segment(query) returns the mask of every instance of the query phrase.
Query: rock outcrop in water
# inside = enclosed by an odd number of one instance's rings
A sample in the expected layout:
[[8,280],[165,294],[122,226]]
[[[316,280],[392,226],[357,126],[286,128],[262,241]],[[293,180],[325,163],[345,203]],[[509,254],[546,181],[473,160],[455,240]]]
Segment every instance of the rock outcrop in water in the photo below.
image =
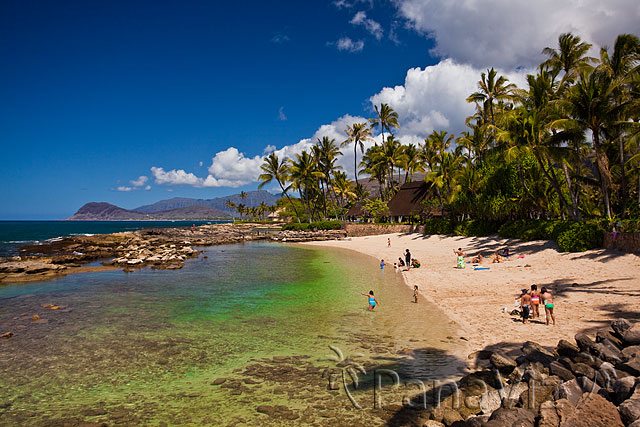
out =
[[[193,231],[189,228],[152,228],[130,232],[126,232],[103,235],[69,237],[39,245],[26,246],[20,249],[20,256],[0,259],[0,283],[44,280],[63,275],[77,272],[105,270],[118,268],[127,271],[149,266],[158,269],[178,269],[183,267],[186,260],[196,257],[201,253],[196,247],[238,243],[268,239],[281,242],[296,242],[314,240],[324,240],[344,238],[346,234],[341,230],[296,232],[290,231],[271,234],[273,226],[269,224],[247,224],[214,224],[195,227]],[[99,266],[86,267],[86,264],[102,260]]]

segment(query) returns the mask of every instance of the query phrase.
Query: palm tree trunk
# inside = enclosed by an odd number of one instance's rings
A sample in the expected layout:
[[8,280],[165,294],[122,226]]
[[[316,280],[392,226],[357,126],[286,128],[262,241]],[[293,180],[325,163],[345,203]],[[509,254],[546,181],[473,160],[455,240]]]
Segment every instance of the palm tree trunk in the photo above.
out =
[[562,163],[563,169],[565,176],[570,197],[571,202],[572,204],[573,216],[580,220],[580,213],[578,207],[578,203],[577,190],[576,188],[575,194],[572,183],[566,162],[563,159]]
[[293,208],[296,215],[296,218],[299,224],[301,222],[300,219],[299,214],[296,208],[291,199],[285,190],[281,182],[279,180],[278,182],[279,184],[283,193]]
[[354,172],[355,176],[356,186],[359,184],[358,181],[357,159],[357,141],[354,141]]
[[624,219],[626,214],[627,200],[627,179],[625,169],[625,158],[623,136],[622,138],[622,131],[618,137],[619,141],[620,158],[621,178],[621,191],[622,207],[621,218]]
[[[547,170],[538,154],[534,153],[540,167],[545,175],[552,185],[557,194],[561,204],[566,210],[569,214],[572,220],[576,221],[577,220],[572,214],[570,207],[563,194],[560,186],[555,175],[555,173],[551,174]],[[550,159],[545,159],[551,168],[551,172],[553,172],[553,166]]]
[[606,216],[611,219],[611,209],[610,205],[609,192],[608,190],[609,186],[608,161],[605,153],[602,152],[599,139],[599,132],[592,129],[593,141],[596,157],[596,162],[599,170],[602,193]]

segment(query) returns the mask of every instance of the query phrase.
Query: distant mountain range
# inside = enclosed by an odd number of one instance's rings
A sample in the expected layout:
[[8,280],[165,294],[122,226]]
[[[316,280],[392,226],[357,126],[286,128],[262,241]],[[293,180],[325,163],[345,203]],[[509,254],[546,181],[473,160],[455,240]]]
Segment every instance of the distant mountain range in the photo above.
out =
[[224,204],[229,200],[237,205],[241,203],[248,207],[254,207],[260,205],[263,201],[268,205],[275,205],[279,197],[266,191],[252,191],[247,193],[246,199],[241,199],[240,194],[236,194],[225,197],[210,199],[174,198],[160,201],[150,205],[146,205],[133,209],[133,211],[147,214],[162,211],[170,210],[192,206],[203,206],[223,211],[232,214],[236,211],[227,208]]
[[265,191],[247,192],[247,199],[242,199],[238,193],[231,196],[211,199],[174,198],[167,200],[163,200],[150,205],[141,206],[132,210],[128,210],[105,202],[91,202],[84,205],[68,220],[105,221],[132,220],[174,220],[219,219],[230,218],[235,211],[228,209],[225,205],[228,199],[237,204],[241,203],[248,207],[258,206],[263,202],[269,205],[274,205],[279,197]]

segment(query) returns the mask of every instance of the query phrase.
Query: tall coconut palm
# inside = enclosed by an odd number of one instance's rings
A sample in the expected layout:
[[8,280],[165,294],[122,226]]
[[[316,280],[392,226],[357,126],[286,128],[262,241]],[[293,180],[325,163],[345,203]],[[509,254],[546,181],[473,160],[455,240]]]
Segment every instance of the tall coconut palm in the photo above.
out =
[[512,97],[511,91],[517,86],[510,84],[504,76],[497,76],[497,72],[492,68],[485,73],[481,72],[481,79],[478,83],[478,91],[470,95],[466,100],[468,103],[475,103],[480,108],[481,104],[483,109],[489,111],[489,117],[491,124],[495,125],[494,102],[501,102],[510,101]]
[[295,189],[299,191],[300,196],[304,203],[307,216],[309,222],[313,221],[313,212],[311,206],[311,198],[312,194],[316,188],[317,179],[323,175],[316,167],[316,163],[313,157],[306,150],[301,153],[296,155],[296,160],[290,160],[289,168],[289,175]]
[[[631,85],[626,83],[640,61],[640,41],[637,36],[630,34],[621,34],[616,39],[613,52],[610,57],[607,46],[601,49],[601,62],[598,68],[600,72],[604,73],[613,80],[626,79],[624,84],[620,85],[614,96],[619,104],[631,96]],[[621,217],[625,217],[626,213],[627,195],[627,180],[625,168],[626,161],[625,156],[624,137],[624,133],[621,128],[618,134],[619,164],[620,168],[620,181]],[[627,118],[623,116],[618,119],[622,121]]]
[[232,218],[235,222],[235,215],[236,207],[237,207],[235,203],[230,200],[227,200],[225,204],[225,207],[231,210],[233,210],[232,217]]
[[371,138],[371,130],[367,122],[360,123],[355,123],[347,127],[346,132],[348,138],[341,143],[341,148],[351,143],[354,143],[354,170],[356,185],[358,185],[358,173],[357,150],[359,146],[361,152],[364,152],[364,143]]
[[576,127],[591,131],[593,149],[599,174],[602,197],[606,216],[611,217],[610,189],[612,180],[609,165],[609,160],[603,146],[606,141],[606,132],[613,134],[622,111],[627,108],[631,101],[617,102],[615,95],[621,84],[622,80],[612,80],[606,74],[596,70],[585,70],[580,73],[577,83],[567,92],[567,99],[559,100],[558,104],[565,114],[567,118],[557,120],[551,125],[559,128]]
[[408,144],[404,149],[404,155],[401,163],[404,171],[405,171],[405,176],[404,183],[408,182],[409,177],[411,177],[415,172],[423,170],[421,157],[420,152],[417,146],[413,144]]
[[368,174],[376,179],[378,183],[379,194],[382,199],[386,191],[385,188],[385,183],[388,171],[388,167],[382,146],[374,145],[365,152],[360,165],[362,168],[360,172]]
[[318,139],[316,144],[314,147],[314,152],[317,158],[318,168],[323,174],[322,182],[323,186],[322,191],[325,196],[324,200],[325,204],[324,209],[326,217],[326,197],[329,190],[331,188],[333,199],[336,200],[336,196],[332,186],[332,177],[337,170],[341,169],[341,166],[336,165],[338,155],[342,155],[342,154],[334,139],[331,139],[325,136],[321,139]]
[[558,49],[547,47],[543,49],[542,53],[550,58],[541,64],[550,68],[557,72],[564,71],[564,74],[560,83],[560,88],[563,88],[574,81],[578,73],[585,67],[589,67],[591,63],[595,62],[595,58],[586,56],[592,45],[581,41],[581,38],[570,33],[564,33],[559,36],[558,41]]
[[258,189],[260,189],[265,185],[274,180],[277,182],[283,194],[287,199],[294,210],[298,222],[300,222],[300,217],[294,204],[288,194],[288,190],[291,188],[291,184],[285,187],[285,185],[288,180],[288,169],[286,161],[280,161],[277,155],[273,152],[264,158],[263,163],[260,167],[262,171],[258,178],[260,182]]
[[399,128],[398,119],[398,114],[388,104],[382,103],[380,106],[374,105],[375,112],[377,117],[369,120],[371,127],[375,127],[380,126],[382,135],[382,142],[384,145],[385,139],[385,130],[391,134],[392,134],[391,128]]

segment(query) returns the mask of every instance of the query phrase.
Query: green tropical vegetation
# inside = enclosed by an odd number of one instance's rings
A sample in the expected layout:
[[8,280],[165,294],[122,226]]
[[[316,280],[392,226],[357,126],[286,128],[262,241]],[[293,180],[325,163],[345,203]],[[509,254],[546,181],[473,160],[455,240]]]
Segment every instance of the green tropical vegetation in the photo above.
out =
[[[526,87],[518,87],[491,67],[481,74],[477,88],[466,100],[475,106],[475,113],[465,120],[466,129],[458,136],[436,129],[419,145],[403,145],[393,132],[400,127],[398,114],[386,103],[374,107],[375,116],[367,122],[354,123],[345,130],[347,137],[343,142],[327,138],[317,141],[312,150],[302,152],[293,159],[280,159],[273,153],[265,157],[260,187],[275,180],[284,194],[277,207],[283,215],[304,222],[344,219],[348,207],[360,202],[364,215],[385,221],[386,204],[403,184],[415,178],[416,172],[429,186],[430,195],[424,203],[423,215],[411,219],[424,222],[434,210],[442,213],[441,224],[433,228],[455,232],[455,227],[475,233],[494,231],[507,222],[521,231],[510,234],[552,236],[556,239],[571,229],[584,240],[597,240],[598,234],[589,228],[603,229],[615,223],[622,229],[622,221],[638,219],[640,212],[640,42],[636,35],[619,34],[611,48],[603,47],[598,58],[586,56],[593,46],[568,32],[559,36],[557,46],[543,48],[546,58],[533,74],[526,76]],[[337,164],[342,149],[351,144],[354,151],[354,178],[351,182]],[[378,184],[372,193],[359,181],[359,175],[367,175]],[[372,129],[379,129],[382,138],[365,150],[365,143],[373,139]],[[529,231],[531,221],[549,232]],[[578,247],[565,237],[566,246]],[[563,227],[548,224],[563,220]]]

